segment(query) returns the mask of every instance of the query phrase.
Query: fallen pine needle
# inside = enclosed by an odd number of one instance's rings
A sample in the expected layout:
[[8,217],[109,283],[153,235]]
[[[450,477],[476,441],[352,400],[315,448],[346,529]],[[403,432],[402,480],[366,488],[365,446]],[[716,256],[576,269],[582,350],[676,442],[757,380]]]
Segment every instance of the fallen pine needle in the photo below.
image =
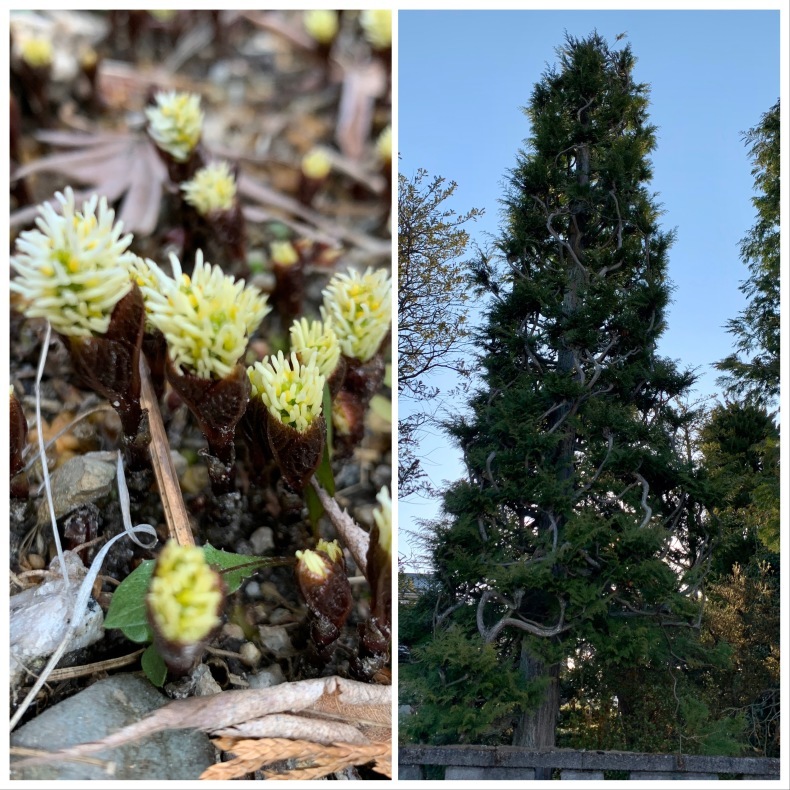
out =
[[151,435],[150,452],[152,464],[159,490],[169,534],[181,546],[194,546],[195,542],[175,469],[173,463],[169,444],[160,413],[159,406],[154,394],[145,360],[142,354],[140,360],[141,392],[141,406],[148,411],[149,426]]
[[[305,740],[294,740],[277,738],[255,739],[239,739],[220,737],[212,741],[217,748],[232,753],[235,757],[227,762],[215,764],[203,772],[200,779],[233,779],[258,770],[263,770],[266,779],[307,780],[318,779],[349,767],[367,764],[373,762],[378,770],[391,778],[391,746],[389,742],[366,745],[346,744],[325,745]],[[292,769],[284,771],[276,770],[266,771],[264,767],[285,760],[297,761]]]

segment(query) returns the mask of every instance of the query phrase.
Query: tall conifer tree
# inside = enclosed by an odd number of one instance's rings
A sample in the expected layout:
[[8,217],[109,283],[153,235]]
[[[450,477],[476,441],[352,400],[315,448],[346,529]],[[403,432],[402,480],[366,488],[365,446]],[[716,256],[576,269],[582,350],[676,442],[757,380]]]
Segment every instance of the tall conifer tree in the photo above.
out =
[[694,413],[672,406],[691,386],[694,377],[656,353],[672,288],[667,276],[667,256],[673,234],[659,229],[660,208],[648,187],[656,129],[647,122],[648,87],[633,80],[635,59],[628,45],[614,50],[596,32],[585,39],[566,38],[557,66],[546,71],[534,89],[526,112],[532,132],[509,177],[497,254],[479,261],[473,271],[477,284],[489,294],[485,322],[478,339],[481,386],[469,403],[468,414],[448,427],[462,450],[469,477],[446,490],[443,503],[445,517],[435,524],[430,539],[439,592],[434,623],[446,660],[429,647],[414,654],[424,660],[422,700],[429,703],[431,685],[455,693],[455,704],[481,708],[503,700],[463,699],[463,687],[481,688],[480,678],[453,677],[453,638],[477,644],[488,661],[493,647],[513,701],[513,669],[522,677],[521,710],[511,710],[512,742],[533,747],[554,746],[559,704],[559,671],[565,659],[583,652],[610,668],[646,666],[679,649],[674,634],[691,634],[698,623],[698,589],[707,543],[698,509],[692,503],[693,474],[675,450],[675,436]]
[[734,352],[715,366],[726,373],[719,381],[726,385],[730,395],[764,404],[772,404],[779,394],[780,368],[780,104],[778,100],[771,109],[762,116],[760,123],[744,135],[753,163],[752,171],[756,194],[753,201],[757,214],[755,224],[741,242],[741,256],[749,268],[749,276],[740,286],[749,301],[747,307],[734,319],[727,321],[727,327],[736,339]]

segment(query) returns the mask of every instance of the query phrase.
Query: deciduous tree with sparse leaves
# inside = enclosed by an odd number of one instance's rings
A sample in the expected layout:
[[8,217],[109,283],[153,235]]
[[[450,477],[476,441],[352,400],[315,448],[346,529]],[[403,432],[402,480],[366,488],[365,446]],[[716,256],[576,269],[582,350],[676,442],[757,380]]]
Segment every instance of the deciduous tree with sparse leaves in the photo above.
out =
[[465,373],[464,364],[460,354],[468,337],[466,275],[462,261],[470,237],[464,226],[481,215],[482,211],[475,208],[460,214],[449,206],[458,185],[440,176],[430,176],[426,170],[420,168],[412,178],[399,174],[398,229],[398,259],[399,271],[398,294],[398,390],[401,403],[411,402],[414,407],[409,415],[399,419],[399,492],[402,497],[427,489],[427,481],[421,467],[418,448],[421,430],[431,418],[420,406],[438,394],[438,389],[430,383],[430,376],[444,369]]

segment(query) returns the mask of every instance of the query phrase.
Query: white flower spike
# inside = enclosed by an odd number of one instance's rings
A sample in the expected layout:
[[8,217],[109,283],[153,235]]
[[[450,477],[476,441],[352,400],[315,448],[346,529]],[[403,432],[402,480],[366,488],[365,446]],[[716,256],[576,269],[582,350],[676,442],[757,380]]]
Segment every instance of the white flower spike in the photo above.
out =
[[172,91],[156,93],[156,107],[147,108],[145,112],[149,122],[149,133],[159,148],[167,152],[178,162],[185,162],[199,142],[201,136],[204,115],[200,107],[200,97],[193,93]]
[[324,384],[324,378],[319,371],[313,354],[306,364],[301,363],[295,352],[290,355],[290,359],[286,359],[280,351],[276,357],[273,356],[248,368],[248,373],[252,387],[252,397],[259,397],[268,410],[269,414],[283,424],[291,427],[302,433],[308,429],[314,420],[321,414]]
[[233,207],[236,195],[236,182],[227,162],[215,162],[197,171],[192,180],[182,183],[181,188],[186,202],[194,207],[200,215],[205,216],[215,211],[228,211]]
[[368,268],[362,276],[354,270],[333,276],[323,293],[324,297],[321,314],[325,322],[330,322],[345,356],[367,362],[375,355],[390,326],[391,318],[391,279],[386,271]]
[[82,211],[77,211],[73,190],[68,186],[63,192],[56,194],[62,213],[49,203],[40,206],[40,215],[36,221],[38,229],[21,232],[16,244],[17,254],[11,258],[11,264],[19,276],[10,283],[11,290],[21,295],[25,302],[25,312],[28,316],[47,318],[55,330],[65,335],[86,336],[107,332],[113,308],[133,288],[128,266],[138,257],[127,249],[133,238],[131,234],[122,235],[123,224],[114,222],[115,214],[108,206],[106,198],[95,195],[83,204]]
[[182,273],[180,261],[175,255],[170,255],[174,278],[159,277],[158,288],[142,287],[149,321],[165,334],[171,361],[177,369],[188,368],[190,373],[203,378],[222,378],[228,375],[246,351],[248,338],[269,311],[266,297],[255,288],[224,274],[220,268],[204,261],[202,251],[198,250],[192,276]]

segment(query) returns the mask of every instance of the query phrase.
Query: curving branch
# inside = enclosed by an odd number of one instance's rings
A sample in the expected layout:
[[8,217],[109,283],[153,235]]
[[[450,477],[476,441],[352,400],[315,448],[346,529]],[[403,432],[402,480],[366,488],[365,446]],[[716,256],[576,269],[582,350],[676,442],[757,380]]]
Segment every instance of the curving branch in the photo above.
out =
[[647,503],[647,499],[649,492],[649,482],[640,474],[635,471],[634,476],[642,486],[642,494],[641,505],[645,512],[645,516],[639,527],[640,529],[645,527],[649,522],[652,516],[652,508]]
[[535,195],[530,195],[541,207],[546,217],[546,227],[551,235],[562,249],[567,251],[575,264],[579,267],[587,279],[589,276],[588,270],[581,262],[571,244],[563,238],[553,226],[552,222],[555,217],[570,213],[567,211],[556,211],[550,212],[545,202]]
[[[557,624],[553,626],[545,626],[524,618],[507,616],[511,612],[517,612],[524,591],[518,591],[514,601],[509,600],[496,590],[486,590],[481,597],[477,607],[477,624],[478,630],[485,643],[490,643],[495,640],[504,628],[513,627],[543,638],[553,637],[570,629],[573,625],[565,622],[566,602],[560,598],[560,614]],[[508,608],[509,612],[490,628],[486,628],[483,615],[485,606],[490,600],[503,604]]]
[[547,515],[551,523],[550,528],[553,534],[552,545],[552,550],[555,554],[557,550],[558,540],[558,525],[557,520],[553,513],[547,510]]
[[653,617],[658,619],[659,623],[662,627],[681,627],[695,629],[700,628],[701,618],[699,615],[696,623],[690,623],[686,621],[670,621],[662,619],[662,616],[669,614],[668,610],[657,609],[651,610],[639,609],[620,597],[615,596],[613,600],[627,609],[628,611],[622,612],[610,611],[609,616],[615,618],[642,617]]
[[607,439],[607,449],[605,457],[591,479],[575,494],[574,499],[575,501],[585,494],[589,490],[599,477],[603,470],[608,460],[613,448],[614,436],[607,428],[604,433],[604,435]]
[[581,114],[588,108],[589,108],[594,101],[596,97],[594,96],[586,101],[584,105],[577,110],[577,119],[581,124]]
[[495,490],[499,491],[499,487],[494,478],[492,470],[491,465],[496,456],[496,451],[492,451],[488,456],[486,460],[486,470],[488,478]]
[[450,606],[439,614],[438,609],[439,600],[438,597],[434,613],[433,624],[434,634],[436,629],[457,610],[466,604],[466,601],[460,601]]

